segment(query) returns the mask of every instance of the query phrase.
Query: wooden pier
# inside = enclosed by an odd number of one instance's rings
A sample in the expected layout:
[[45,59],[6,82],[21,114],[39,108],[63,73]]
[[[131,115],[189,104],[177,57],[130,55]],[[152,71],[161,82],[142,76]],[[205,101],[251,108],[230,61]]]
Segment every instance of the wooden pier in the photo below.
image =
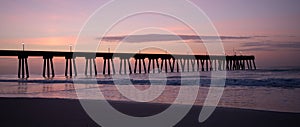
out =
[[[136,73],[157,73],[166,72],[164,73],[177,72],[214,71],[237,70],[256,70],[255,59],[254,55],[247,56],[241,55],[239,56],[235,55],[231,56],[209,55],[199,55],[157,54],[144,54],[140,53],[136,54],[132,53],[113,53],[91,52],[65,52],[43,51],[31,51],[9,50],[0,50],[0,56],[15,56],[19,59],[18,70],[18,78],[29,78],[28,57],[33,56],[40,56],[44,59],[43,68],[43,77],[55,77],[53,57],[65,57],[66,62],[65,71],[65,76],[73,76],[73,71],[75,76],[77,76],[76,62],[76,58],[80,57],[84,57],[86,60],[85,71],[85,75],[97,75],[97,67],[96,58],[102,57],[104,61],[102,73],[110,75],[111,74],[116,74],[114,60],[119,59],[120,63],[118,72],[121,74],[127,74],[127,69],[129,72],[129,74]],[[129,59],[134,59],[134,65],[132,66]]]

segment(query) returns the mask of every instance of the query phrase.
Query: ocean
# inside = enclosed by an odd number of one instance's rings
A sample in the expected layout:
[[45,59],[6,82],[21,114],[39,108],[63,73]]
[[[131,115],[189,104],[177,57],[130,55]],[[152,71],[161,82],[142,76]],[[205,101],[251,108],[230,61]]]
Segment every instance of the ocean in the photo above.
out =
[[[136,101],[125,96],[118,90],[122,88],[130,92],[131,96],[136,96],[140,101],[152,103],[164,103],[173,104],[179,92],[182,87],[193,87],[193,85],[186,85],[181,83],[185,81],[199,82],[198,93],[196,100],[191,104],[198,105],[203,105],[208,93],[209,89],[216,86],[211,86],[211,72],[200,72],[196,74],[195,72],[185,72],[183,73],[168,73],[146,74],[118,75],[108,76],[110,75],[101,75],[89,77],[82,75],[80,75],[74,78],[67,78],[61,75],[47,79],[41,77],[41,75],[33,75],[28,79],[18,79],[16,75],[0,75],[0,97],[14,97],[37,98],[46,98],[83,99],[93,99],[123,101]],[[226,77],[225,86],[217,86],[224,88],[223,90],[222,96],[217,106],[222,107],[228,107],[274,111],[285,112],[295,112],[300,113],[300,69],[283,68],[285,69],[262,69],[254,70],[226,71]],[[161,93],[153,91],[141,96],[140,94],[130,91],[132,85],[141,92],[152,87],[156,89],[164,88]],[[99,97],[97,92],[101,91],[104,97]],[[187,104],[183,101],[178,101],[175,103],[183,104]],[[189,99],[190,95],[186,94],[184,99]],[[149,101],[149,97],[156,97],[151,99]]]
[[[222,107],[230,107],[248,109],[252,109],[283,112],[291,112],[300,113],[300,69],[282,68],[284,69],[262,69],[252,70],[226,71],[226,77],[225,86],[211,86],[212,72],[195,72],[173,73],[138,74],[124,75],[101,75],[89,77],[83,75],[79,75],[74,78],[67,78],[62,75],[58,75],[54,78],[44,79],[41,75],[35,74],[31,75],[29,79],[18,79],[16,74],[0,75],[0,97],[14,97],[37,98],[53,98],[76,99],[91,99],[123,101],[138,101],[125,96],[120,92],[120,88],[126,91],[133,96],[137,96],[139,101],[151,103],[163,103],[174,104],[172,103],[186,104],[185,101],[174,101],[178,96],[179,90],[184,87],[189,87],[193,88],[197,84],[198,94],[196,100],[188,104],[203,105],[208,93],[211,88],[219,88],[223,89],[221,98],[217,106]],[[133,86],[140,91],[144,91],[148,89],[152,88],[155,89],[143,95],[138,95],[131,91],[132,87]],[[183,99],[190,99],[191,95],[185,93]],[[100,97],[97,93],[101,91],[104,96]],[[182,82],[192,82],[195,84],[183,84]],[[163,88],[163,92],[159,90]]]

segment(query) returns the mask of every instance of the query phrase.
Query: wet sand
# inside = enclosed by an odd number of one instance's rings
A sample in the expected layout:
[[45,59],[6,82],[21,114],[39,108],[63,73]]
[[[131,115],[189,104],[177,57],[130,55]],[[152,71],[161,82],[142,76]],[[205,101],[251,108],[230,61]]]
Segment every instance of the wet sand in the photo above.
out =
[[[85,113],[78,100],[66,99],[51,99],[29,98],[0,98],[0,107],[1,111],[0,118],[0,127],[12,127],[16,126],[29,127],[37,126],[46,127],[66,127],[70,126],[75,127],[95,127],[99,126]],[[198,117],[202,107],[200,106],[194,106],[190,111],[176,126],[181,127],[193,127],[197,126],[206,127],[218,127],[222,126],[231,127],[261,127],[265,126],[280,127],[284,126],[293,127],[300,127],[300,113],[293,113],[277,112],[257,110],[218,107],[212,115],[203,123],[198,123]],[[153,115],[162,111],[168,107],[168,104],[154,104],[146,103],[124,102],[111,101],[110,103],[117,109],[122,112],[134,116],[146,116]],[[94,103],[94,100],[88,100],[89,103]]]

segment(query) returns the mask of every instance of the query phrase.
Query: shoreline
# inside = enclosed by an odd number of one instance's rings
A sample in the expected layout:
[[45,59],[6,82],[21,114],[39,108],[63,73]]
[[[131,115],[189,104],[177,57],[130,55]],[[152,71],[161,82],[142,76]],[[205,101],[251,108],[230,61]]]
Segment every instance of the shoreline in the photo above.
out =
[[[0,126],[4,127],[9,126],[35,126],[58,127],[62,126],[85,127],[97,127],[98,125],[89,117],[81,106],[78,99],[57,99],[35,98],[12,98],[0,97],[1,112],[0,119],[1,119]],[[189,113],[175,126],[209,126],[207,127],[216,126],[228,126],[235,127],[241,126],[245,127],[270,126],[288,126],[290,127],[295,126],[300,126],[300,113],[295,113],[279,112],[258,110],[234,108],[217,107],[213,114],[203,123],[198,123],[198,116],[203,106],[193,106]],[[132,102],[114,101],[108,101],[113,107],[126,114],[143,117],[144,116],[150,116],[161,112],[168,108],[169,104],[151,103]],[[96,100],[86,100],[90,103],[94,103]],[[186,105],[178,105],[182,107]]]
[[[291,113],[300,114],[300,112],[296,111],[292,111],[276,110],[260,108],[246,107],[242,107],[226,106],[218,105],[217,108],[228,108],[235,109],[246,110],[263,111],[271,112],[286,113]],[[35,97],[13,96],[14,97],[8,96],[0,96],[0,100],[3,99],[49,99],[66,100],[70,100],[77,101],[80,99],[76,98],[55,98],[39,97]],[[137,103],[153,105],[171,105],[170,103],[166,103],[150,102],[138,102],[123,100],[106,100],[107,102],[112,103],[131,103]],[[93,99],[81,99],[79,100],[92,101],[103,101],[105,100]],[[174,105],[186,106],[190,104],[178,104],[180,103]],[[195,104],[194,105],[194,106],[201,107],[203,107],[203,105]],[[209,107],[211,106],[206,106]]]

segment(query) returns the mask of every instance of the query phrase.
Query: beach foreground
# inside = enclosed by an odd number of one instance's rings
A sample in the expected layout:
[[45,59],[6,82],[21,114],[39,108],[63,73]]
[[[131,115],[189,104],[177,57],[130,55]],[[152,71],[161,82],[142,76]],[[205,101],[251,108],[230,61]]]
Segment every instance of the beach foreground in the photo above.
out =
[[[59,127],[65,126],[80,127],[97,127],[98,125],[85,113],[78,100],[64,99],[52,99],[30,98],[0,98],[1,111],[0,120],[0,127],[25,126]],[[200,106],[194,106],[190,111],[176,126],[193,127],[197,126],[212,127],[226,126],[235,127],[243,126],[243,127],[276,126],[280,127],[285,126],[294,127],[300,127],[300,113],[289,113],[265,111],[243,109],[218,107],[210,118],[203,123],[198,123],[198,117],[202,107]],[[118,102],[114,101],[110,102],[115,108],[124,113],[134,116],[146,116],[153,115],[162,111],[170,105],[164,104],[152,104],[146,103],[124,102]],[[89,100],[89,103],[93,103],[93,100]]]

